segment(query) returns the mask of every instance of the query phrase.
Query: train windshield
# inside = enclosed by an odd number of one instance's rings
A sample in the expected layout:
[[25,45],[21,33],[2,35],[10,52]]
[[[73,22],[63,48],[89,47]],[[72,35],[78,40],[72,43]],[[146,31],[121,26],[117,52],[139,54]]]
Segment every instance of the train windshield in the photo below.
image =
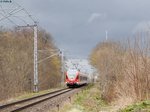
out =
[[75,78],[77,74],[77,70],[70,70],[66,73],[68,73],[68,78],[70,79],[74,79]]

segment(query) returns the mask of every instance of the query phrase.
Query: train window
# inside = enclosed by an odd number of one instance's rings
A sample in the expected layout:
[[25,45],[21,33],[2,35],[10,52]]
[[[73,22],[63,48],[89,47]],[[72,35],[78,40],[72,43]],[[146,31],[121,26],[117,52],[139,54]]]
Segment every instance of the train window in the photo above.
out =
[[68,74],[68,77],[71,78],[75,78],[76,74]]
[[75,70],[69,70],[67,73],[69,79],[75,78],[77,74],[77,71]]

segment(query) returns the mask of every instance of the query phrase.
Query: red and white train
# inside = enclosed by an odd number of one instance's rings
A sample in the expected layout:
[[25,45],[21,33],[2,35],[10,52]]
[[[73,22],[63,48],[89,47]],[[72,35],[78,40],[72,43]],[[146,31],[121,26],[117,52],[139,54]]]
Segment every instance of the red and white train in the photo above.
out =
[[69,87],[75,87],[83,85],[88,83],[88,77],[84,74],[79,71],[80,70],[73,69],[69,69],[66,73],[66,79],[65,77],[66,85]]

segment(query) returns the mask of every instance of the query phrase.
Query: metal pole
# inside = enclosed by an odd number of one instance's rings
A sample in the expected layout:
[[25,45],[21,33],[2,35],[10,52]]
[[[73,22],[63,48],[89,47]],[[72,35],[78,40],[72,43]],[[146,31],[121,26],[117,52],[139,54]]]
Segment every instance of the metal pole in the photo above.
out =
[[108,31],[107,30],[105,31],[106,35],[106,42],[108,39]]
[[62,50],[61,53],[61,62],[62,68],[61,66],[62,70],[62,78],[60,79],[62,79],[61,83],[63,87],[64,83],[64,54]]
[[38,92],[38,59],[37,46],[37,37],[38,29],[36,24],[35,23],[34,30],[34,92]]

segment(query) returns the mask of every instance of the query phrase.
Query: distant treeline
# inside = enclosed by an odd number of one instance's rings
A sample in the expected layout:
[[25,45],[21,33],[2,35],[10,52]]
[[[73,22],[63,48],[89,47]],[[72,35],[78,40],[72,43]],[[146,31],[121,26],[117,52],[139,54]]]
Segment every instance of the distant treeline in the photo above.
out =
[[[33,62],[33,52],[34,48],[33,39],[33,29],[23,29],[19,30],[15,29],[11,30],[9,29],[5,29],[1,28],[0,31],[0,100],[2,100],[19,95],[26,92],[32,92],[33,90],[33,77],[34,73]],[[55,87],[60,85],[61,76],[60,74],[61,64],[59,56],[55,56],[51,58],[50,59],[38,64],[39,68],[38,67],[39,76],[39,90],[43,90]],[[49,50],[56,49],[56,46],[55,46],[53,41],[51,35],[41,28],[38,32],[38,49],[41,50]],[[51,55],[53,55],[49,52],[39,52],[38,55],[39,55],[38,60],[40,60]]]

